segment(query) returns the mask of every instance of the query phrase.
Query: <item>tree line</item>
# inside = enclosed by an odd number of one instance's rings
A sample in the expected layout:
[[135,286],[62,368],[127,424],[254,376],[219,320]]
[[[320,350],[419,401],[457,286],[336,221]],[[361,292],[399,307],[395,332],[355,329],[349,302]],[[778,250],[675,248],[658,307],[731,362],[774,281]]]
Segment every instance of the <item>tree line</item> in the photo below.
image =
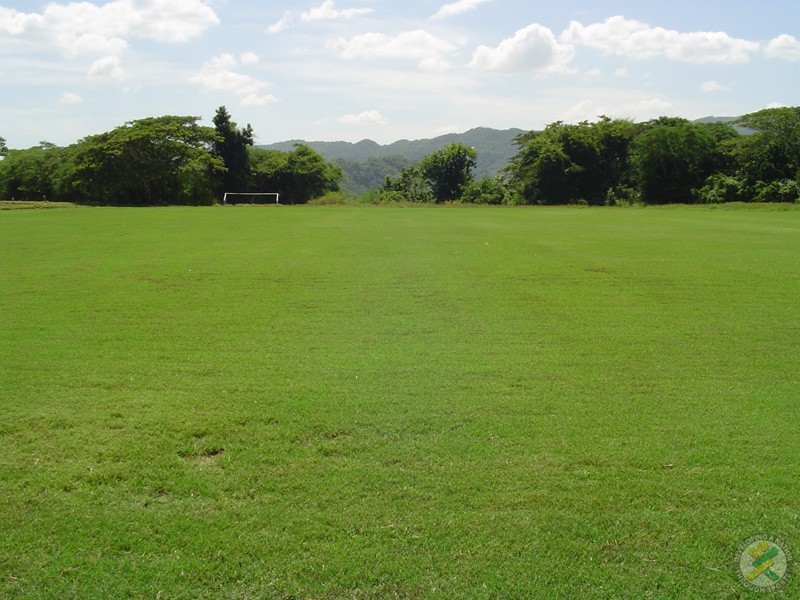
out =
[[290,153],[253,148],[254,134],[251,125],[239,129],[223,105],[217,110],[213,120],[214,127],[201,126],[199,116],[164,116],[131,121],[109,132],[87,137],[70,146],[59,147],[45,141],[35,147],[22,150],[7,149],[4,139],[0,144],[0,197],[4,199],[69,201],[83,204],[136,206],[169,204],[206,205],[220,201],[225,192],[275,191],[280,193],[283,202],[301,203],[338,189],[344,173],[310,148],[299,144]]
[[519,150],[498,177],[475,180],[471,174],[475,159],[474,151],[460,143],[453,143],[427,157],[418,165],[406,167],[397,176],[387,177],[382,188],[372,195],[377,200],[403,199],[424,202],[456,201],[491,204],[571,204],[608,205],[684,203],[715,203],[737,201],[800,202],[800,106],[764,110],[747,115],[731,123],[699,123],[673,117],[662,117],[643,123],[601,117],[595,123],[583,122],[578,124],[552,123],[543,130],[522,133],[514,140]]
[[[477,150],[455,141],[425,156],[418,164],[385,161],[390,173],[378,184],[379,164],[370,165],[369,176],[376,186],[362,197],[371,202],[459,202],[486,204],[572,204],[605,205],[730,202],[735,201],[800,201],[800,106],[761,110],[729,123],[699,123],[673,117],[662,117],[642,123],[600,116],[599,121],[574,124],[555,122],[541,130],[522,133],[515,138],[517,152],[497,177],[474,179]],[[45,142],[26,150],[9,150],[0,137],[0,197],[22,200],[52,199],[94,204],[150,205],[155,204],[210,204],[220,200],[224,192],[279,192],[283,201],[302,203],[339,189],[344,174],[340,166],[330,163],[308,146],[300,145],[288,152],[255,148],[251,125],[239,129],[224,106],[217,110],[211,127],[200,126],[199,118],[167,116],[133,121],[104,134],[88,137],[64,149]]]

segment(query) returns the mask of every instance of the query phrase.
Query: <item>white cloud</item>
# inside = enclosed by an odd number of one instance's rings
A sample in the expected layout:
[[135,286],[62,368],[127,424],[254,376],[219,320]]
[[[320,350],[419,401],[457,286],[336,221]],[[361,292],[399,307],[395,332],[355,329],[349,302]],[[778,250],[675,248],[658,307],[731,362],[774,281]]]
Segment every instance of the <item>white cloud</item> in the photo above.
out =
[[255,53],[251,52],[247,52],[240,55],[239,59],[242,64],[248,66],[258,64],[260,61],[260,57]]
[[54,46],[66,56],[118,54],[128,46],[127,38],[143,38],[169,43],[183,43],[198,36],[211,27],[219,23],[218,17],[210,7],[200,0],[114,0],[102,5],[89,2],[74,2],[67,4],[50,3],[46,5],[41,13],[25,13],[12,9],[0,7],[0,39],[8,38],[29,43],[37,48]]
[[611,109],[606,113],[617,115],[621,117],[628,117],[641,120],[653,118],[674,113],[674,106],[670,101],[658,98],[654,98],[633,102],[623,103],[616,109]]
[[585,75],[586,78],[598,78],[603,76],[603,72],[602,70],[597,68],[593,68],[586,72]]
[[[614,118],[626,118],[638,121],[644,121],[664,115],[670,115],[675,111],[671,102],[660,98],[644,98],[633,101],[625,101],[619,98],[606,98],[612,102],[608,104],[600,104],[587,99],[575,104],[561,114],[560,120],[570,123],[585,121],[595,121],[601,114]],[[628,95],[636,95],[635,91]]]
[[574,20],[561,36],[563,42],[600,49],[606,53],[640,59],[663,57],[677,61],[697,63],[740,63],[749,62],[750,58],[760,47],[758,43],[738,38],[734,38],[723,32],[697,32],[683,33],[658,27],[652,27],[645,23],[620,16],[608,18],[605,22],[585,26]]
[[450,66],[445,56],[459,49],[457,45],[449,41],[438,38],[423,30],[417,30],[401,33],[395,36],[390,36],[380,33],[368,33],[355,36],[349,39],[340,38],[328,46],[346,59],[364,59],[389,58],[415,60],[423,70],[432,71],[442,71]]
[[790,35],[784,34],[772,39],[767,45],[764,51],[766,56],[770,58],[777,58],[794,61],[800,61],[800,40]]
[[301,13],[300,18],[301,21],[309,22],[327,20],[350,19],[362,15],[372,13],[374,9],[368,8],[353,8],[338,10],[334,7],[334,0],[324,0],[320,6]]
[[202,86],[211,91],[225,92],[237,95],[241,98],[241,104],[247,106],[261,105],[276,101],[273,95],[261,93],[269,84],[244,73],[233,70],[241,64],[245,65],[252,64],[254,54],[245,52],[240,59],[231,54],[224,53],[216,56],[204,64],[201,71],[189,77],[188,81]]
[[126,75],[121,63],[121,59],[115,55],[109,55],[96,60],[91,66],[89,70],[88,75],[93,78],[117,81],[123,81]]
[[78,95],[70,92],[66,92],[61,95],[59,99],[59,103],[64,104],[78,104],[82,102],[82,98]]
[[455,16],[474,9],[478,6],[492,0],[458,0],[444,5],[430,18],[435,19],[443,19],[448,17]]
[[789,106],[785,104],[780,102],[772,102],[767,105],[766,108],[771,109],[781,108],[785,108]]
[[703,92],[710,93],[716,92],[725,91],[729,90],[730,88],[712,80],[702,83],[700,87]]
[[294,16],[290,13],[286,12],[278,21],[271,25],[267,28],[267,32],[273,34],[279,33],[284,30],[288,28],[290,24],[294,21]]
[[513,37],[504,39],[497,47],[493,48],[482,45],[475,50],[470,66],[484,72],[503,73],[536,72],[544,73],[551,72],[562,72],[568,70],[568,65],[575,53],[571,45],[559,43],[550,29],[538,24],[533,24],[516,32]]
[[443,135],[451,133],[464,131],[464,129],[452,124],[450,125],[445,125],[439,126],[434,128],[434,133],[437,135]]
[[627,69],[623,68],[619,68],[614,71],[614,75],[617,77],[624,78],[629,76],[629,73]]
[[345,124],[361,125],[370,124],[382,124],[380,125],[388,124],[388,120],[383,116],[381,115],[379,111],[373,109],[354,115],[345,115],[339,118],[338,122]]
[[260,95],[256,93],[246,94],[241,100],[240,103],[241,106],[262,106],[271,103],[276,102],[277,98],[270,94],[264,95]]

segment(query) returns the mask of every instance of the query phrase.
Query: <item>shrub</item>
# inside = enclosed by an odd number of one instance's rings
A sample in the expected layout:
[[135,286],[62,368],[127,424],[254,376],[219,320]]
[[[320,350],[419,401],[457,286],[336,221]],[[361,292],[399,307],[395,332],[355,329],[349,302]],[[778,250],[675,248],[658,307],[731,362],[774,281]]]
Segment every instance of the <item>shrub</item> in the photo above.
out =
[[721,173],[717,173],[706,178],[704,186],[694,192],[699,202],[712,204],[747,200],[746,187],[739,179]]
[[487,177],[480,180],[470,182],[465,188],[461,198],[462,202],[467,203],[495,205],[514,203],[511,201],[509,188],[503,181],[498,178],[491,179]]
[[758,202],[796,202],[800,201],[800,182],[790,179],[779,179],[766,184],[762,182],[758,182],[755,187],[755,193],[754,200]]
[[608,206],[629,206],[637,204],[641,202],[641,196],[639,191],[632,187],[625,185],[619,185],[608,189],[606,194],[605,205]]
[[352,204],[351,198],[346,194],[342,192],[331,192],[320,197],[309,200],[307,204],[309,205],[322,206],[336,206]]

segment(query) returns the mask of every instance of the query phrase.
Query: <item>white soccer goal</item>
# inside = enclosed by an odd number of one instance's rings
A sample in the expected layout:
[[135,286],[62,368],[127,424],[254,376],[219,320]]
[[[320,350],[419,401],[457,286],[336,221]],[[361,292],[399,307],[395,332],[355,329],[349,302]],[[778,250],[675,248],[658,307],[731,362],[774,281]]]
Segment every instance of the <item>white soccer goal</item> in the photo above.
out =
[[256,197],[274,197],[274,204],[280,204],[279,200],[280,196],[279,193],[239,193],[225,192],[223,198],[223,203],[224,205],[229,203],[229,198],[235,203],[239,198]]

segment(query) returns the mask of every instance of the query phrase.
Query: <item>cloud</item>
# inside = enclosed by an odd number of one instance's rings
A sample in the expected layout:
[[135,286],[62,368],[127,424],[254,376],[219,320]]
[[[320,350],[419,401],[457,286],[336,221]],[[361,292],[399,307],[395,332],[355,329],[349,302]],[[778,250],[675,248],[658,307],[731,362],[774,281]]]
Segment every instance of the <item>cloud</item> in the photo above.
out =
[[263,106],[270,103],[276,102],[278,100],[274,96],[270,94],[264,95],[260,95],[256,93],[251,93],[245,95],[240,101],[240,106]]
[[504,39],[497,47],[493,48],[482,45],[475,50],[470,66],[484,72],[500,73],[540,72],[538,73],[561,72],[568,70],[568,65],[574,54],[572,45],[560,43],[550,29],[538,24],[533,24],[519,30],[512,37]]
[[715,81],[711,80],[703,83],[700,87],[703,92],[710,93],[716,92],[725,91],[729,90],[730,88],[719,83]]
[[82,102],[82,98],[78,95],[70,92],[66,92],[61,95],[59,99],[59,103],[64,104],[78,104]]
[[430,18],[435,19],[442,19],[461,14],[474,9],[478,6],[492,0],[459,0],[444,5]]
[[114,0],[102,5],[89,2],[74,2],[67,4],[50,3],[46,5],[41,13],[26,13],[0,6],[0,39],[10,39],[27,42],[36,48],[55,46],[64,56],[117,54],[129,46],[126,38],[142,38],[168,43],[183,43],[200,35],[206,30],[220,22],[213,10],[201,0]]
[[281,32],[289,27],[294,20],[294,17],[291,13],[287,12],[278,21],[271,25],[267,28],[267,32],[272,34],[276,34]]
[[590,100],[582,100],[568,109],[560,116],[560,120],[570,123],[585,121],[596,121],[599,115],[604,115],[614,118],[626,118],[638,121],[644,121],[660,116],[672,114],[674,110],[672,103],[660,98],[644,98],[633,101],[625,101],[620,98],[606,98],[611,103],[606,105],[596,103]]
[[115,55],[109,55],[96,60],[91,66],[88,72],[89,77],[99,79],[114,81],[123,81],[126,75],[121,63],[121,59]]
[[251,52],[247,52],[240,55],[240,62],[244,65],[254,65],[260,63],[260,57],[255,53]]
[[225,92],[237,95],[241,98],[240,103],[245,106],[263,105],[277,100],[271,94],[263,94],[263,90],[269,86],[269,84],[244,73],[233,70],[240,65],[254,64],[252,60],[258,56],[252,53],[245,53],[239,58],[232,54],[225,53],[216,56],[205,63],[201,71],[189,77],[188,82],[199,85],[211,91]]
[[329,20],[350,19],[362,15],[372,13],[374,9],[368,8],[354,8],[338,10],[334,8],[334,0],[324,0],[322,4],[318,7],[305,11],[300,14],[300,20],[306,22]]
[[788,34],[784,34],[772,39],[766,46],[764,52],[767,57],[772,58],[777,58],[794,61],[800,61],[800,40]]
[[744,63],[749,61],[752,54],[758,51],[760,47],[758,43],[738,38],[734,38],[723,32],[697,32],[683,33],[658,27],[652,27],[645,23],[620,16],[608,18],[605,22],[585,26],[574,20],[562,34],[560,39],[565,43],[585,46],[601,50],[606,53],[637,59],[644,59],[656,57],[665,57],[671,60],[695,63]]
[[388,124],[388,120],[381,115],[379,111],[372,109],[374,110],[369,110],[356,115],[345,115],[339,118],[338,122],[345,124],[361,125],[374,124],[382,124],[380,125]]
[[401,33],[395,36],[390,36],[380,33],[368,33],[355,36],[349,39],[340,38],[328,46],[346,59],[363,59],[367,60],[381,58],[407,59],[416,61],[421,69],[431,71],[442,71],[450,66],[445,56],[459,49],[457,45],[446,40],[438,38],[423,30],[417,30]]

